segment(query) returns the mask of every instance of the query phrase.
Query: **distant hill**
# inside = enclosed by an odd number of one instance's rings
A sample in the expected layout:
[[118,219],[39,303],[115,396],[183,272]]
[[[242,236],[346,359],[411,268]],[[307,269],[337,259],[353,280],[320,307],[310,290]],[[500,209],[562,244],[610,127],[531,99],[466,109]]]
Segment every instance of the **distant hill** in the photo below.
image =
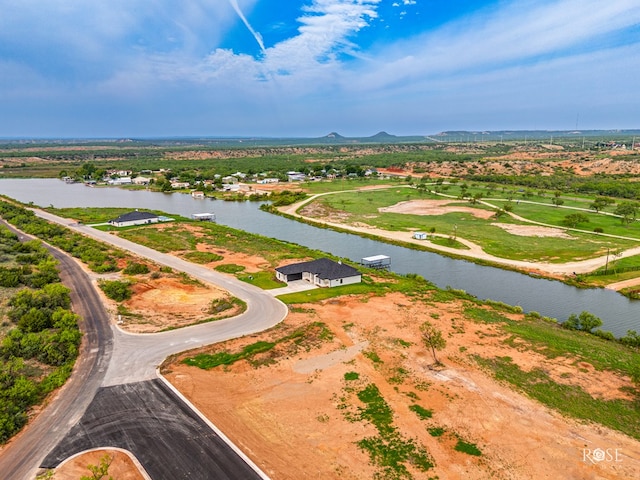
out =
[[609,143],[613,142],[628,143],[635,137],[636,142],[640,142],[640,129],[623,129],[621,130],[501,130],[493,131],[451,130],[425,135],[400,136],[381,131],[371,136],[361,137],[346,137],[334,131],[320,137],[174,137],[148,138],[57,139],[20,139],[0,138],[0,148],[12,148],[16,145],[36,147],[72,145],[95,146],[107,146],[120,145],[130,147],[154,145],[159,146],[184,146],[197,145],[224,148],[247,147],[270,147],[326,145],[391,144],[424,144],[489,142],[526,141],[545,143],[569,139],[588,139],[592,143]]
[[545,140],[588,137],[590,138],[597,137],[603,139],[616,139],[637,136],[640,138],[640,129],[628,129],[626,130],[509,130],[487,131],[444,131],[427,137],[435,141],[449,142],[472,141],[488,141],[537,140]]
[[323,138],[330,139],[334,139],[338,140],[346,138],[342,136],[336,132],[331,132],[324,137]]

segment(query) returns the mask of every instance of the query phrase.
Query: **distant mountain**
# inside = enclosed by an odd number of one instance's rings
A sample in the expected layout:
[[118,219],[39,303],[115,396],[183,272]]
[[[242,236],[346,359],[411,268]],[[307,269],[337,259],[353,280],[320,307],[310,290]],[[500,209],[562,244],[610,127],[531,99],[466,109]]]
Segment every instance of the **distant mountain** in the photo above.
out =
[[332,132],[324,136],[323,138],[330,139],[334,139],[341,140],[339,139],[344,139],[346,138],[336,132]]
[[[380,131],[374,135],[366,137],[345,137],[336,132],[332,132],[322,137],[315,139],[316,142],[324,144],[358,144],[360,143],[367,144],[376,143],[374,144],[387,143],[408,143],[423,142],[426,140],[426,136],[398,136],[390,134],[384,131]],[[303,139],[306,140],[314,141],[314,139]]]
[[381,141],[394,140],[398,138],[396,135],[391,135],[384,131],[382,131],[368,138],[371,140]]

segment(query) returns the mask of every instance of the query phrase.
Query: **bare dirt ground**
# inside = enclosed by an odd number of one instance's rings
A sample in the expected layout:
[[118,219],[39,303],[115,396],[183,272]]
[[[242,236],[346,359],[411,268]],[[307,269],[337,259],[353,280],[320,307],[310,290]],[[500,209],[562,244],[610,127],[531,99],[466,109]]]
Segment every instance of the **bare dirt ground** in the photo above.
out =
[[[470,358],[471,354],[488,358],[509,356],[523,370],[541,368],[558,382],[579,386],[593,396],[605,399],[627,399],[630,380],[610,372],[596,372],[592,365],[568,357],[551,360],[526,348],[513,348],[504,343],[505,337],[493,324],[478,324],[464,318],[461,303],[425,303],[396,293],[381,297],[345,297],[297,307],[281,325],[270,331],[203,349],[207,352],[236,351],[259,340],[276,341],[295,329],[313,322],[324,322],[334,338],[295,346],[290,343],[262,355],[259,367],[245,361],[207,371],[183,365],[177,357],[164,370],[168,379],[274,480],[312,478],[349,480],[373,478],[378,470],[356,443],[377,433],[367,421],[354,420],[363,405],[354,393],[374,383],[393,412],[393,422],[404,437],[427,449],[436,466],[425,474],[408,465],[414,478],[469,479],[634,479],[640,477],[640,443],[608,428],[568,419],[493,379]],[[164,278],[136,291],[129,305],[138,312],[153,313],[161,325],[170,326],[183,315],[198,315],[192,301],[174,301],[178,298],[197,298],[195,286]],[[427,318],[444,332],[448,345],[439,355],[445,367],[434,369],[432,357],[421,344],[418,326]],[[222,263],[234,263],[258,270],[266,260],[214,250],[225,257]],[[619,461],[594,462],[584,457],[585,449],[599,449],[617,449]],[[477,446],[483,454],[477,457],[454,450],[458,437]],[[416,404],[432,412],[432,417],[421,421],[409,407]],[[156,302],[172,291],[172,307],[159,311]],[[87,463],[99,464],[100,455],[76,466],[73,475],[85,469]],[[444,428],[444,434],[436,438],[429,433],[428,428]],[[358,372],[358,380],[344,380],[347,372]],[[114,471],[114,478],[139,478]],[[136,475],[133,465],[126,469]]]
[[148,333],[160,331],[170,326],[179,327],[189,325],[213,316],[207,314],[212,301],[227,297],[225,291],[209,286],[183,283],[180,279],[170,278],[161,278],[156,280],[147,279],[138,283],[133,286],[134,296],[122,304],[132,313],[132,317],[126,317],[120,327],[132,333]]
[[140,473],[136,464],[128,454],[115,450],[94,450],[72,458],[67,461],[58,467],[55,471],[54,480],[77,480],[83,476],[90,477],[91,473],[87,466],[99,466],[104,456],[107,455],[112,458],[109,468],[109,474],[112,478],[120,480],[144,480],[145,477]]
[[485,219],[491,218],[495,213],[493,211],[458,205],[449,205],[454,201],[446,200],[414,200],[402,202],[388,207],[378,209],[383,212],[422,215],[441,215],[454,212],[459,212],[468,213],[478,218]]
[[536,226],[534,225],[520,225],[497,223],[492,223],[492,225],[497,226],[514,235],[530,237],[533,236],[540,237],[572,238],[564,230],[557,228]]
[[[131,298],[121,303],[127,313],[119,314],[118,303],[109,299],[100,291],[103,301],[107,307],[113,319],[118,322],[118,327],[130,333],[153,333],[165,330],[169,328],[183,327],[210,319],[214,320],[234,316],[240,312],[239,305],[219,313],[211,310],[212,302],[231,298],[227,292],[214,286],[193,282],[172,276],[163,276],[156,278],[146,275],[141,278],[137,278],[136,282],[132,287],[133,294]],[[109,275],[105,277],[112,280],[121,277]]]
[[[406,436],[427,449],[436,466],[426,474],[409,467],[415,478],[468,479],[633,479],[640,475],[640,443],[607,428],[569,420],[496,381],[477,366],[470,356],[476,354],[486,358],[509,355],[522,369],[543,368],[558,382],[581,386],[593,396],[610,399],[628,397],[623,388],[631,382],[610,372],[597,372],[587,363],[575,365],[570,357],[552,360],[526,349],[511,348],[503,342],[506,336],[493,325],[464,320],[459,303],[436,304],[418,302],[399,293],[380,297],[343,297],[316,304],[302,305],[287,317],[283,325],[269,332],[207,348],[203,352],[234,351],[260,340],[273,341],[310,322],[322,322],[334,333],[334,339],[295,349],[285,345],[258,360],[263,366],[252,366],[246,361],[206,371],[174,361],[165,369],[166,377],[274,480],[309,478],[336,479],[371,479],[377,470],[355,442],[375,435],[375,429],[366,421],[349,419],[363,406],[353,392],[374,383],[393,412],[394,425]],[[448,345],[440,355],[444,368],[433,368],[433,360],[420,341],[418,325],[427,318],[443,331]],[[583,449],[618,449],[620,462],[592,462],[583,458]],[[453,450],[458,437],[476,445],[483,454],[477,457]],[[432,411],[431,419],[421,420],[409,408],[413,403]],[[426,428],[441,427],[446,431],[441,437],[431,437]],[[344,380],[347,372],[358,372],[358,381]],[[380,358],[372,362],[371,351]]]

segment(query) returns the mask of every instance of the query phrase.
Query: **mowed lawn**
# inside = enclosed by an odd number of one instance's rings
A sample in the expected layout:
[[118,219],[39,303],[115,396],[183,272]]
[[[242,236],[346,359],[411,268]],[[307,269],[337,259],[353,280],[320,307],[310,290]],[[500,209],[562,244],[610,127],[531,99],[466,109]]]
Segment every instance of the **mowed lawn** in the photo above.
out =
[[[436,233],[467,239],[479,245],[488,253],[499,257],[516,260],[564,263],[606,254],[607,250],[625,249],[637,246],[638,242],[567,230],[568,238],[522,236],[509,233],[495,224],[532,225],[505,215],[499,218],[482,219],[465,212],[454,212],[437,215],[422,215],[380,212],[381,208],[412,200],[447,200],[445,198],[413,189],[395,187],[385,190],[337,193],[320,197],[315,200],[329,214],[340,213],[341,221],[352,224],[361,223],[392,231],[410,231],[417,230],[429,232],[434,228]],[[513,202],[515,214],[534,221],[556,226],[565,229],[562,223],[565,216],[576,211],[548,205],[538,205]],[[619,218],[587,212],[590,221],[576,228],[592,231],[596,226],[602,228],[605,232],[627,236],[637,235],[640,240],[640,226],[623,226]],[[466,200],[450,199],[450,206],[461,206],[487,210],[492,208],[479,204],[473,205]],[[501,206],[505,202],[492,202]]]

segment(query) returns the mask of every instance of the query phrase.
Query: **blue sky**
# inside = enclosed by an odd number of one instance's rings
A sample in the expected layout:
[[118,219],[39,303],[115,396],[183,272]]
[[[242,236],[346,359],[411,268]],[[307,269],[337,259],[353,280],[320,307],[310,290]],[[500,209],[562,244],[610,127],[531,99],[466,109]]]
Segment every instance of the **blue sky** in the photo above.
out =
[[79,0],[0,0],[0,137],[289,136],[322,136],[334,130],[346,136],[371,135],[383,130],[396,135],[429,134],[445,130],[554,129],[606,129],[640,128],[640,2],[636,0],[187,0],[112,0],[108,2]]

